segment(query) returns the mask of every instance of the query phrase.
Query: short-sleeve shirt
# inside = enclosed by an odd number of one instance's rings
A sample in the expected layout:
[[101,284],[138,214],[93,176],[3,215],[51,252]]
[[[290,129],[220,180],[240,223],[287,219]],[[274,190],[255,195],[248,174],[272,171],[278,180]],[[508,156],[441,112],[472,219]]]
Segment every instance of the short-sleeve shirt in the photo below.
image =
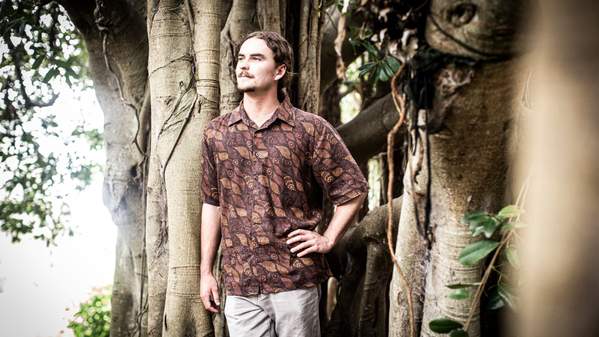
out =
[[243,102],[235,109],[210,121],[203,135],[202,176],[201,190],[204,203],[220,207],[222,266],[225,289],[229,295],[245,296],[312,287],[327,279],[331,274],[323,254],[313,253],[298,258],[286,243],[288,233],[298,229],[314,230],[323,218],[323,192],[336,205],[342,204],[368,191],[367,181],[335,128],[320,116],[294,108],[286,98],[266,122],[259,127],[249,118],[243,107]]

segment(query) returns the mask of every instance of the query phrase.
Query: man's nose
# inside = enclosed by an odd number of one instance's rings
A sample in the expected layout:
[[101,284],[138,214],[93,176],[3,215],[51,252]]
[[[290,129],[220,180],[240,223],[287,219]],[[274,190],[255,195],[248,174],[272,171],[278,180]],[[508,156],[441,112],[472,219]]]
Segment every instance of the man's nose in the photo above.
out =
[[246,61],[242,59],[243,60],[238,60],[237,68],[238,67],[240,69],[246,70],[248,69],[248,65]]

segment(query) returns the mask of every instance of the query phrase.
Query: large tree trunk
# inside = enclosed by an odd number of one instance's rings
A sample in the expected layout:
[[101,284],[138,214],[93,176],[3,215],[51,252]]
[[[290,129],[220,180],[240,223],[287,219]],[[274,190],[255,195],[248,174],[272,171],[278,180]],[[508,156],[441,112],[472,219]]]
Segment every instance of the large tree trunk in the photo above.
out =
[[104,130],[106,157],[103,192],[105,204],[118,228],[116,256],[112,297],[111,336],[147,336],[147,278],[144,245],[145,214],[144,208],[147,131],[149,127],[148,113],[147,60],[148,52],[143,3],[128,3],[117,1],[104,1],[93,16],[96,4],[72,0],[61,3],[84,38],[89,55],[89,66],[97,97],[104,114]]
[[[423,336],[435,335],[428,329],[428,322],[434,318],[449,317],[463,322],[467,320],[471,305],[470,301],[453,300],[447,297],[452,289],[447,288],[447,284],[480,282],[481,266],[465,267],[458,262],[459,253],[467,245],[475,241],[467,227],[461,221],[465,213],[480,210],[495,212],[499,210],[503,204],[506,187],[508,128],[512,115],[511,103],[513,99],[515,82],[514,62],[509,61],[483,65],[477,69],[445,69],[442,74],[448,80],[461,80],[464,73],[472,72],[470,83],[464,86],[451,104],[452,114],[447,117],[445,124],[447,131],[433,135],[430,140],[431,152],[431,193],[434,197],[432,201],[430,223],[433,227],[434,239],[431,250],[430,264],[427,273],[423,319]],[[480,336],[478,314],[470,324],[469,336]]]
[[199,230],[201,213],[200,182],[201,135],[207,122],[218,114],[219,91],[218,86],[219,35],[220,30],[218,2],[213,0],[184,2],[163,0],[149,12],[155,13],[148,17],[150,54],[149,69],[152,92],[152,149],[148,185],[148,248],[151,294],[149,325],[150,336],[202,336],[212,334],[214,329],[210,315],[203,308],[199,294],[199,269],[200,261]]
[[599,125],[597,109],[599,97],[595,83],[599,73],[599,44],[595,34],[599,32],[599,27],[594,17],[598,6],[596,2],[584,1],[562,2],[553,0],[542,2],[543,7],[539,38],[539,48],[529,65],[532,75],[532,110],[525,111],[523,147],[519,154],[521,180],[530,179],[525,221],[529,224],[522,241],[523,253],[521,303],[522,320],[517,335],[531,337],[584,336],[599,336],[596,304],[599,300],[599,271],[596,266],[599,253],[597,246],[599,239]]
[[[466,267],[460,264],[457,258],[461,249],[475,240],[461,220],[465,213],[473,211],[496,212],[503,203],[506,188],[508,128],[512,117],[511,103],[515,95],[515,62],[511,60],[517,41],[520,2],[475,1],[470,4],[448,0],[432,1],[426,32],[427,42],[434,48],[444,53],[463,56],[477,61],[476,65],[462,65],[448,61],[435,76],[435,99],[431,109],[417,111],[412,102],[408,105],[411,110],[408,126],[418,124],[423,128],[409,130],[414,150],[410,149],[404,182],[405,192],[396,250],[396,254],[411,287],[417,335],[432,336],[427,323],[433,319],[447,317],[465,323],[469,314],[471,302],[448,299],[450,289],[445,286],[454,283],[470,283],[480,281],[481,266]],[[390,293],[391,309],[389,336],[410,336],[410,329],[405,290],[395,270]],[[477,313],[469,324],[469,336],[480,336],[479,317]],[[420,133],[420,143],[413,140]]]
[[[158,154],[158,137],[161,129],[169,114],[169,108],[173,107],[180,90],[185,90],[192,80],[191,65],[192,67],[191,33],[185,8],[175,1],[160,1],[155,8],[149,4],[148,11],[149,59],[148,69],[151,89],[151,105],[152,109],[151,120],[151,148],[147,187],[146,234],[148,262],[149,294],[148,335],[154,337],[161,337],[163,326],[168,329],[168,317],[163,317],[165,306],[169,266],[168,261],[168,234],[166,208],[166,193],[163,184],[161,161]],[[169,322],[174,323],[174,316]]]

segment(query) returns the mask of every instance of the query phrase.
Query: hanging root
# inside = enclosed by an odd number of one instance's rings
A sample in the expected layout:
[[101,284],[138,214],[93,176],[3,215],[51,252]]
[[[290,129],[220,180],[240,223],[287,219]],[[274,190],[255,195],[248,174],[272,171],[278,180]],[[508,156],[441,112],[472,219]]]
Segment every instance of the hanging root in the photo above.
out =
[[394,172],[393,150],[395,137],[405,119],[405,103],[404,98],[400,95],[396,85],[397,79],[401,74],[405,64],[402,65],[392,79],[391,85],[393,101],[400,116],[397,122],[388,134],[387,139],[388,174],[387,198],[388,202],[387,231],[387,244],[391,258],[397,268],[403,287],[406,293],[408,308],[408,312],[410,327],[410,337],[415,337],[415,323],[412,298],[412,291],[408,282],[394,253],[393,246],[392,230],[393,224],[393,194]]

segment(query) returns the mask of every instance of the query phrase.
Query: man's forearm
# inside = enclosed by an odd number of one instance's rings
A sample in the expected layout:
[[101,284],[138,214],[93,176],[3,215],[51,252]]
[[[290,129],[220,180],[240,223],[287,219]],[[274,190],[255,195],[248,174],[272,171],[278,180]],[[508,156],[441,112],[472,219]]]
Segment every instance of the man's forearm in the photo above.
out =
[[202,207],[201,228],[200,232],[201,234],[201,261],[200,270],[201,274],[211,274],[214,261],[219,244],[221,235],[220,228],[220,209],[219,207],[204,203]]
[[354,217],[361,207],[366,196],[366,194],[362,194],[343,204],[336,206],[334,213],[327,229],[323,235],[325,237],[331,242],[333,246],[337,243],[350,224]]

